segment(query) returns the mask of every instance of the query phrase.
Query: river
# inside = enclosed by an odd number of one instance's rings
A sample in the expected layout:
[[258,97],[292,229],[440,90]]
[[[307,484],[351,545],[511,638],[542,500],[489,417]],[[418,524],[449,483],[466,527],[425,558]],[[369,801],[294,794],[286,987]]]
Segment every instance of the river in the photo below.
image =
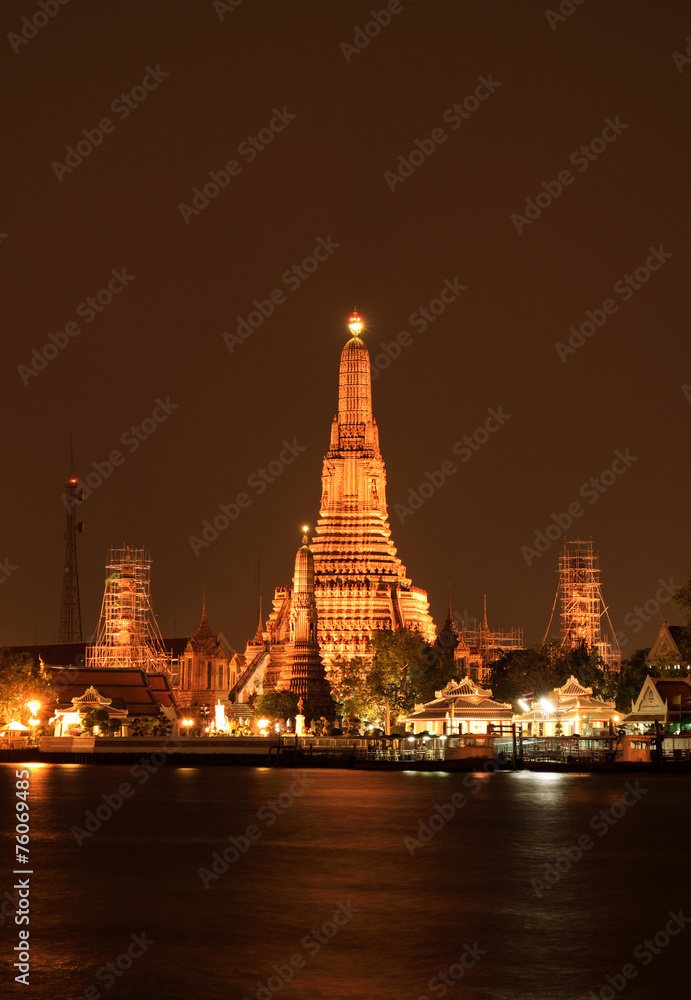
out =
[[[3,824],[0,947],[4,995],[44,1000],[133,1000],[193,998],[208,1000],[390,1000],[448,997],[452,1000],[564,1000],[667,997],[681,989],[691,947],[688,853],[691,775],[642,775],[521,773],[390,773],[226,767],[174,768],[29,764],[30,865],[15,864],[14,815]],[[18,932],[29,930],[29,991],[13,981]],[[29,924],[16,924],[11,899],[19,882],[29,885]],[[22,765],[0,765],[0,802],[13,808],[15,773]]]

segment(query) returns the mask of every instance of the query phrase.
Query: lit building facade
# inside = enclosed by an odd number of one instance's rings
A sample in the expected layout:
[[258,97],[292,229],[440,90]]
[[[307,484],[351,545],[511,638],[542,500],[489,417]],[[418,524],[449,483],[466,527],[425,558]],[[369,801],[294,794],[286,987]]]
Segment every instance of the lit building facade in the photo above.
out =
[[524,710],[512,719],[522,728],[523,735],[528,737],[579,736],[606,736],[618,726],[620,718],[613,701],[606,701],[593,697],[592,688],[584,686],[572,675],[562,686],[541,697],[531,695],[521,700]]
[[467,676],[460,681],[451,681],[443,690],[435,692],[435,699],[428,703],[416,706],[414,711],[401,721],[415,734],[427,732],[431,735],[463,735],[486,734],[494,729],[498,731],[512,723],[513,711],[510,705],[496,701],[492,696],[492,690],[482,688]]
[[386,472],[379,445],[378,427],[373,416],[370,361],[369,353],[361,337],[362,321],[355,313],[349,323],[351,337],[343,348],[340,361],[338,411],[332,423],[330,443],[323,465],[320,511],[311,548],[314,555],[319,646],[327,668],[334,657],[367,656],[367,643],[377,630],[407,628],[418,630],[427,641],[434,642],[436,632],[429,610],[427,592],[412,585],[391,538],[386,497]]

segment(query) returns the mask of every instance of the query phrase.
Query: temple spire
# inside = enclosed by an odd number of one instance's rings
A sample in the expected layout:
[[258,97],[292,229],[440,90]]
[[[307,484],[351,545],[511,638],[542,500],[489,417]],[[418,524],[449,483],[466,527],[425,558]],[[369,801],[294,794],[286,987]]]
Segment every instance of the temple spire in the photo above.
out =
[[488,632],[487,609],[487,601],[486,594],[484,594],[483,617],[483,629]]
[[259,599],[259,619],[257,629],[254,638],[256,642],[261,642],[263,638],[263,614],[262,597],[260,594]]
[[369,353],[360,335],[363,328],[363,321],[356,311],[349,319],[348,328],[352,336],[343,349],[341,356],[339,376],[339,397],[338,422],[341,427],[354,424],[361,425],[372,424],[371,374]]

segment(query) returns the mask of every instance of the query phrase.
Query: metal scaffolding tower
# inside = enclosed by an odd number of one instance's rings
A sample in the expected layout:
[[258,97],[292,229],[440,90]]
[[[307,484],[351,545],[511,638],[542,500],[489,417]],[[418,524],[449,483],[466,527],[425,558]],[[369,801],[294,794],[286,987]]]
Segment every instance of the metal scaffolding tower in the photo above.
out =
[[72,474],[65,484],[66,488],[62,498],[66,508],[66,530],[63,536],[66,544],[58,642],[82,642],[82,631],[77,558],[76,533],[83,533],[83,521],[76,522],[75,507],[84,498],[76,477]]
[[103,602],[99,621],[93,642],[86,650],[86,667],[91,668],[135,668],[150,672],[171,672],[171,656],[166,651],[159,628],[151,607],[150,594],[150,555],[143,550],[125,546],[118,548],[111,546],[106,565],[106,577]]
[[[561,624],[560,637],[562,649],[574,648],[583,645],[595,651],[608,667],[618,669],[621,661],[621,653],[602,593],[600,578],[599,557],[594,551],[592,541],[565,541],[559,559],[559,582],[552,615],[559,599]],[[601,623],[604,616],[609,624],[610,638],[603,637]],[[551,617],[545,640],[552,622]]]

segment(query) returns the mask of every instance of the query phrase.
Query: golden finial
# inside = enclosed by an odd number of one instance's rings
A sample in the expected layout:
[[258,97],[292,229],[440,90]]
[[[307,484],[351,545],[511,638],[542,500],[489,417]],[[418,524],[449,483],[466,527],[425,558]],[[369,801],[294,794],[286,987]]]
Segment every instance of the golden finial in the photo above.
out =
[[353,336],[359,336],[359,335],[363,328],[363,322],[357,311],[354,311],[350,317],[348,323],[348,328]]

